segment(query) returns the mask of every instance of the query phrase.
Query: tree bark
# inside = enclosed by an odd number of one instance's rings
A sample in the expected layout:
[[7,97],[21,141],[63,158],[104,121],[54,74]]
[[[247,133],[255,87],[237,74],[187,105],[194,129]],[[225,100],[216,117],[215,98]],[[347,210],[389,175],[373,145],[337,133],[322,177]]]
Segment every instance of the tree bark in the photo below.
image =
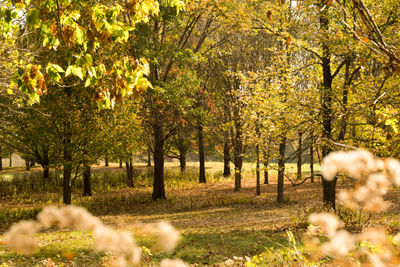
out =
[[64,164],[63,169],[63,203],[68,205],[71,204],[71,187],[72,189],[71,183],[71,179],[72,167],[70,163],[66,164]]
[[49,181],[50,179],[49,172],[49,168],[48,166],[44,166],[43,169],[43,177],[45,182]]
[[130,157],[129,161],[125,162],[127,174],[127,184],[128,186],[133,188],[134,186],[133,177],[134,179],[133,174],[133,166],[132,157]]
[[256,146],[256,155],[257,159],[256,168],[256,195],[259,196],[261,195],[260,175],[260,148],[258,143]]
[[3,169],[2,158],[3,160],[2,153],[2,148],[0,145],[0,171],[4,170]]
[[119,161],[119,168],[123,168],[123,162],[121,158]]
[[85,164],[84,167],[83,179],[84,183],[83,192],[83,196],[92,196],[91,181],[91,168],[89,164]]
[[302,153],[303,149],[302,142],[302,137],[303,133],[299,131],[298,134],[298,142],[297,159],[297,179],[300,180],[302,179]]
[[26,170],[29,171],[31,166],[31,165],[29,160],[25,160]]
[[105,156],[105,165],[106,167],[109,166],[109,160],[108,156]]
[[153,200],[166,199],[165,193],[164,176],[164,139],[163,126],[157,123],[155,123],[153,127],[154,129],[154,175],[153,192],[152,196]]
[[200,163],[199,172],[199,183],[206,183],[205,164],[204,142],[203,130],[203,126],[201,125],[200,125],[198,127],[198,137],[199,155],[199,165]]
[[241,187],[241,178],[242,180],[241,174],[243,162],[242,145],[242,141],[238,139],[237,144],[235,144],[236,149],[235,150],[234,156],[235,174],[235,187],[234,191],[240,191]]
[[187,151],[185,150],[180,150],[179,160],[180,164],[180,168],[181,172],[185,172],[186,168],[186,161],[187,161],[186,157]]
[[311,136],[310,139],[311,137],[310,146],[310,169],[311,183],[314,183],[314,141],[313,132],[311,132]]
[[63,147],[63,203],[68,205],[71,204],[71,192],[72,186],[71,182],[72,166],[72,155],[70,150],[71,142],[70,123],[66,122],[64,125]]
[[12,153],[10,153],[9,158],[9,167],[12,167]]
[[223,150],[224,156],[224,168],[223,175],[224,177],[228,177],[231,175],[230,164],[230,154],[229,139],[227,131],[225,134],[224,132],[224,146]]
[[147,167],[151,167],[151,149],[149,145],[147,152]]
[[285,164],[285,160],[286,140],[286,135],[280,137],[279,147],[278,166],[278,176],[277,195],[277,202],[280,203],[284,201],[284,180]]
[[269,157],[268,153],[269,154],[266,150],[265,148],[263,151],[263,156],[264,160],[263,158],[264,172],[264,184],[269,184],[269,176],[268,169],[269,161]]
[[241,188],[241,178],[242,180],[241,174],[243,162],[243,150],[242,129],[242,122],[240,117],[239,116],[239,112],[238,108],[236,108],[234,114],[235,132],[234,153],[235,178],[235,186],[234,191],[239,191]]
[[[333,78],[331,70],[331,55],[328,36],[329,32],[329,16],[328,11],[329,7],[320,10],[320,25],[321,29],[325,35],[322,42],[322,57],[323,83],[321,95],[322,121],[323,130],[322,135],[323,140],[322,145],[322,157],[327,156],[332,150],[330,143],[332,135],[332,122],[333,106],[332,108],[333,95],[332,84]],[[323,200],[325,204],[330,206],[335,210],[336,190],[336,177],[331,182],[323,179],[322,183],[323,189]],[[323,5],[325,0],[320,0]]]
[[49,171],[49,163],[50,165],[49,153],[48,149],[45,147],[42,148],[43,153],[42,162],[41,164],[43,169],[43,174],[44,180],[45,182],[50,180]]

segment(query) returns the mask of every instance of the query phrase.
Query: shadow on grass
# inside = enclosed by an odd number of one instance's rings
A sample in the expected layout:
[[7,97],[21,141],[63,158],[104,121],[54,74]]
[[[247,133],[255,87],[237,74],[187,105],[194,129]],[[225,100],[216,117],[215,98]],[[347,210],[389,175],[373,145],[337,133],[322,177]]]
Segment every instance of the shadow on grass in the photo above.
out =
[[257,231],[233,231],[235,232],[221,233],[207,233],[187,234],[183,235],[182,241],[173,254],[155,254],[155,261],[158,261],[165,257],[180,258],[189,264],[210,265],[223,262],[234,257],[242,257],[247,256],[251,257],[263,252],[266,248],[273,249],[288,245],[285,233],[272,233]]

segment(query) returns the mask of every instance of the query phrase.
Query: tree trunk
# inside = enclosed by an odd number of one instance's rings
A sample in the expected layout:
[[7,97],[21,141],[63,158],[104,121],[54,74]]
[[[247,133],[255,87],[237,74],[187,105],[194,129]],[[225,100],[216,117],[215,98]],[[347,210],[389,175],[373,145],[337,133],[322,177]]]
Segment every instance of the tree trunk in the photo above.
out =
[[147,152],[147,167],[151,167],[151,149],[149,145]]
[[0,171],[4,170],[3,169],[2,158],[2,148],[0,145]]
[[298,134],[298,142],[297,159],[297,179],[300,180],[302,179],[302,153],[303,149],[302,144],[302,132],[299,131]]
[[119,168],[123,168],[123,162],[121,158],[119,161]]
[[46,147],[42,147],[43,155],[41,164],[43,169],[43,172],[44,182],[46,182],[50,180],[49,171],[49,166],[50,162],[48,149]]
[[130,157],[129,161],[125,162],[126,166],[127,176],[127,184],[128,186],[133,188],[134,186],[133,177],[134,179],[133,174],[133,166],[132,157]]
[[[332,107],[333,95],[332,85],[333,77],[331,71],[331,54],[329,46],[329,16],[328,11],[329,7],[320,10],[320,25],[321,29],[325,35],[322,42],[322,57],[323,83],[321,95],[322,121],[323,130],[322,135],[323,140],[322,147],[322,157],[327,156],[332,150],[330,143],[332,135],[332,117],[333,111]],[[323,179],[322,183],[323,189],[323,200],[325,204],[330,205],[334,210],[335,208],[336,178],[330,182]],[[325,0],[321,0],[323,5]]]
[[[66,161],[68,162],[64,163],[63,170],[63,203],[68,205],[71,204],[71,181],[72,165],[70,161]],[[65,155],[64,158],[65,159],[66,159]]]
[[198,137],[199,155],[199,161],[200,167],[199,179],[199,183],[206,183],[205,164],[204,144],[203,130],[203,126],[201,125],[200,125],[198,127]]
[[49,167],[47,166],[43,166],[43,177],[45,182],[49,181],[50,180],[49,171]]
[[284,201],[284,180],[285,164],[285,160],[286,140],[286,135],[280,137],[279,148],[278,167],[278,177],[277,196],[277,202],[280,203]]
[[72,163],[71,144],[71,137],[70,128],[71,126],[69,122],[65,122],[64,127],[63,153],[63,203],[68,205],[71,204],[71,195],[72,183],[71,179],[72,169],[73,168]]
[[310,146],[310,169],[311,183],[314,183],[314,147],[313,149],[314,145],[314,139],[313,132],[311,132],[311,136],[310,139],[311,137]]
[[108,156],[105,156],[105,165],[106,167],[109,166],[109,160]]
[[154,127],[154,175],[153,192],[152,196],[153,200],[166,199],[165,193],[164,176],[164,139],[163,126],[159,124],[155,124]]
[[260,175],[260,151],[259,144],[257,144],[256,147],[256,156],[257,160],[256,167],[256,195],[259,196],[261,195]]
[[9,158],[9,167],[12,167],[12,153],[10,153]]
[[235,172],[235,187],[234,191],[240,191],[241,187],[241,178],[242,180],[241,174],[243,162],[242,146],[242,142],[241,139],[239,140],[237,140],[235,146],[234,160]]
[[84,167],[83,179],[84,183],[83,192],[83,196],[92,196],[91,181],[91,168],[89,164],[85,164]]
[[352,60],[353,59],[349,56],[346,62],[345,71],[344,83],[343,87],[342,102],[343,114],[341,119],[339,136],[338,137],[338,141],[342,141],[345,139],[347,127],[348,113],[348,99],[349,89],[351,85],[354,75],[357,71],[356,69],[351,76],[350,72],[350,68]]
[[264,172],[264,184],[269,184],[269,175],[268,171],[269,159],[269,154],[265,148],[263,151],[263,156],[264,160],[263,158]]
[[239,110],[235,109],[234,121],[235,123],[235,134],[234,151],[234,155],[235,177],[235,187],[234,191],[239,191],[241,188],[241,178],[242,180],[241,174],[243,162],[243,150],[242,129],[242,122],[240,117],[239,116]]
[[181,150],[180,153],[179,157],[180,167],[181,172],[185,172],[186,168],[186,160],[187,162],[186,157],[187,151],[185,150]]
[[223,175],[224,177],[228,177],[231,175],[230,164],[230,153],[229,140],[228,133],[224,133],[224,146],[223,150],[224,156],[224,168]]
[[25,160],[26,170],[29,171],[31,166],[31,165],[29,160]]

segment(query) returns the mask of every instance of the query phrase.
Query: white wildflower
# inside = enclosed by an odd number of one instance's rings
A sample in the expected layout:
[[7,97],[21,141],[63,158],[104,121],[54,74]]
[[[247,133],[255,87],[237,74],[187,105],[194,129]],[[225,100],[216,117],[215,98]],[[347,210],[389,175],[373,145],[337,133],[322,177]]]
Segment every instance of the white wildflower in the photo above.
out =
[[47,229],[54,225],[58,225],[61,220],[62,222],[62,215],[60,211],[61,210],[54,206],[47,206],[49,207],[44,207],[43,209],[37,216],[38,221],[42,224],[45,229]]
[[349,192],[341,191],[347,193],[347,196],[348,194],[350,198],[352,195],[357,202],[362,202],[362,203],[368,200],[371,195],[371,192],[369,188],[365,186],[360,186],[350,194]]
[[378,196],[380,195],[372,197],[367,201],[366,201],[364,205],[363,210],[370,212],[374,212],[375,213],[385,211],[390,205],[390,203],[383,200],[382,196]]
[[186,263],[179,259],[163,259],[160,264],[160,267],[188,267],[188,265]]
[[170,224],[166,222],[160,222],[156,224],[156,228],[157,242],[156,246],[166,251],[171,251],[175,249],[180,239],[180,233]]
[[341,230],[341,231],[336,232],[331,238],[329,242],[323,244],[322,249],[322,250],[325,254],[337,256],[344,256],[348,254],[349,252],[355,248],[355,240],[353,236],[345,230]]
[[6,239],[6,244],[9,248],[20,252],[27,255],[33,254],[38,247],[38,242],[34,239],[34,235],[41,229],[40,224],[33,221],[22,221],[17,224],[14,224],[6,234],[5,233]]
[[337,152],[333,152],[324,158],[321,168],[324,179],[329,180],[333,180],[337,173],[343,172],[354,178],[359,179],[366,174],[372,173],[383,169],[384,165],[383,161],[374,157],[372,154],[367,151],[362,149],[358,149],[358,150],[346,152],[341,151]]
[[380,229],[372,228],[364,231],[359,235],[358,239],[361,241],[366,241],[374,245],[382,246],[385,243],[389,241],[387,237],[384,229]]
[[338,228],[340,228],[343,224],[338,218],[337,216],[330,213],[314,213],[309,216],[309,221],[311,224],[320,226],[320,229],[330,237],[334,236]]
[[384,161],[385,167],[386,172],[387,172],[392,183],[397,186],[400,186],[400,163],[398,160],[391,158],[389,158]]
[[127,263],[124,257],[120,256],[118,257],[116,257],[112,259],[106,264],[110,266],[111,267],[123,267],[127,266]]
[[390,185],[390,183],[386,177],[386,176],[381,173],[374,173],[370,175],[369,174],[367,181],[366,180],[366,185],[370,191],[375,191],[379,194],[382,195],[386,194],[388,189]]

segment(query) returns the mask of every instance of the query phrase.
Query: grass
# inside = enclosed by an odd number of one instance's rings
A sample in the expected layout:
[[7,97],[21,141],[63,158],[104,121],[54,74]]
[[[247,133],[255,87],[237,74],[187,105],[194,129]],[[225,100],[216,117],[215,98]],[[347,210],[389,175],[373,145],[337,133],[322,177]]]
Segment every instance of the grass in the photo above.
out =
[[[285,230],[291,230],[299,240],[307,224],[306,219],[311,212],[319,210],[321,206],[321,186],[318,178],[314,184],[308,182],[293,188],[290,183],[285,184],[285,193],[286,203],[276,204],[276,174],[271,170],[271,185],[262,185],[262,196],[255,196],[255,183],[254,164],[245,163],[243,185],[241,192],[233,193],[233,178],[223,178],[221,173],[222,163],[208,162],[206,165],[208,184],[197,184],[197,167],[195,163],[189,163],[185,174],[181,174],[177,165],[169,162],[166,169],[167,201],[151,201],[151,170],[141,165],[136,165],[136,188],[128,188],[123,184],[124,172],[115,166],[107,167],[94,167],[93,178],[96,183],[93,183],[95,194],[91,197],[81,197],[79,183],[73,194],[73,204],[83,206],[103,220],[108,225],[133,232],[139,245],[150,249],[151,253],[144,258],[143,266],[151,265],[165,257],[181,258],[190,264],[207,265],[219,264],[235,257],[250,257],[267,251],[271,258],[271,265],[282,265],[282,261],[274,251],[285,254],[290,248]],[[43,266],[49,261],[61,266],[106,266],[110,255],[93,250],[91,234],[71,229],[63,232],[52,232],[40,233],[41,248],[32,258],[26,258],[12,252],[0,245],[0,261],[11,266]],[[0,230],[5,231],[13,221],[32,218],[45,204],[60,204],[60,194],[56,184],[49,190],[39,190],[39,193],[29,192],[29,188],[16,182],[12,188],[20,193],[3,194],[0,200]],[[175,252],[167,254],[151,249],[152,240],[142,235],[140,228],[145,223],[153,223],[158,221],[170,221],[183,235],[182,241]],[[399,191],[394,189],[388,196],[395,203],[388,212],[379,216],[369,218],[368,224],[383,222],[394,231],[398,231]],[[39,172],[33,171],[23,179],[39,179]],[[295,165],[288,165],[288,175],[294,176]],[[349,187],[348,181],[340,181],[338,188]],[[342,212],[350,223],[354,214]],[[4,243],[4,237],[0,235],[0,244]],[[307,177],[306,164],[303,168]]]

